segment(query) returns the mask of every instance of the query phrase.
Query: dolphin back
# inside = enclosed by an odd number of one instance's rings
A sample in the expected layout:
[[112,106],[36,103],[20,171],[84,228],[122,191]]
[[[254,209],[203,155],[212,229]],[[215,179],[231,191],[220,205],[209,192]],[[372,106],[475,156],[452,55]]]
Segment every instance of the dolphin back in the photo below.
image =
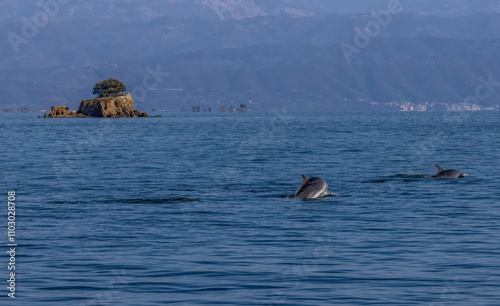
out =
[[436,164],[435,166],[437,167],[438,171],[438,173],[432,177],[436,178],[458,178],[463,176],[463,175],[460,171],[456,170],[443,170],[440,166]]
[[323,195],[328,190],[328,186],[325,180],[321,178],[317,177],[308,178],[306,175],[302,175],[303,181],[301,185],[297,191],[295,195],[296,198],[304,198],[302,199],[311,198],[317,198]]

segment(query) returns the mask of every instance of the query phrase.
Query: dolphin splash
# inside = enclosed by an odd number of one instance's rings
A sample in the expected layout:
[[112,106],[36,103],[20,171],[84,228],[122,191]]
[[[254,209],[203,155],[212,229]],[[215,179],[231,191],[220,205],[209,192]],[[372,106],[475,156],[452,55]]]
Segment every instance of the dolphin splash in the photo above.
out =
[[320,197],[326,195],[328,191],[328,186],[325,180],[321,178],[317,177],[308,178],[308,175],[302,174],[303,181],[301,185],[298,189],[294,197],[297,198],[308,199],[312,199]]
[[438,178],[455,178],[464,177],[465,175],[461,172],[457,170],[443,170],[440,166],[436,164],[435,166],[437,167],[438,171],[439,172],[431,177]]

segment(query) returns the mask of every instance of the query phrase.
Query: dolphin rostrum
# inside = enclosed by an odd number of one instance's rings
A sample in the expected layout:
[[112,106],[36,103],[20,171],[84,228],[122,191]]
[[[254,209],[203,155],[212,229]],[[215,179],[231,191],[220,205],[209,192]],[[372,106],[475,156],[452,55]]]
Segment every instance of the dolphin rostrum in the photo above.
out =
[[307,199],[310,198],[317,198],[325,195],[328,190],[328,186],[325,180],[321,178],[317,177],[308,178],[306,174],[302,174],[303,181],[301,185],[298,189],[294,197],[297,198]]
[[438,173],[437,174],[432,176],[432,177],[437,178],[456,178],[463,177],[464,175],[464,174],[457,170],[443,170],[440,166],[436,164],[435,166],[437,167],[438,171]]

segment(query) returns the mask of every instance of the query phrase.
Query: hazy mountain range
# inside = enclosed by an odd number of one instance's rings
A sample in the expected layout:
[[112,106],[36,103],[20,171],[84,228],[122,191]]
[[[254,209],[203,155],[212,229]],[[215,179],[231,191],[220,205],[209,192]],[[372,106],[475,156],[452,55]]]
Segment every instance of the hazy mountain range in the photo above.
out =
[[[0,5],[0,34],[3,38],[0,47],[0,108],[43,108],[63,104],[75,109],[81,99],[91,97],[92,86],[97,82],[110,77],[121,79],[135,96],[139,109],[226,105],[232,101],[238,105],[251,100],[261,109],[285,106],[306,109],[352,109],[358,100],[385,102],[404,100],[458,103],[475,92],[482,79],[492,78],[500,82],[500,62],[497,57],[500,44],[500,3],[496,1],[463,1],[455,0],[433,1],[400,1],[402,13],[392,14],[386,25],[379,25],[379,31],[359,44],[359,31],[366,34],[377,20],[369,12],[387,10],[389,1],[354,1],[300,0],[250,1],[236,0],[102,1],[58,0],[65,4],[54,6],[55,0],[47,0],[37,7],[37,1],[3,1]],[[485,105],[499,105],[499,87],[490,87],[492,96],[480,101]],[[344,54],[346,44],[357,50],[348,57]],[[51,16],[43,21],[43,12]]]
[[[333,14],[351,14],[368,13],[375,10],[387,7],[391,0],[251,0],[114,0],[99,1],[94,0],[55,0],[62,3],[59,18],[115,18],[125,20],[149,20],[160,17],[167,16],[185,18],[199,17],[209,20],[220,19],[240,19],[254,17],[287,15],[294,16],[303,16]],[[500,12],[500,3],[496,0],[399,0],[406,12],[413,13],[452,16],[469,15],[481,12],[485,13]],[[20,18],[34,15],[39,9],[38,2],[49,2],[53,0],[3,0],[0,4],[0,16],[12,18]]]

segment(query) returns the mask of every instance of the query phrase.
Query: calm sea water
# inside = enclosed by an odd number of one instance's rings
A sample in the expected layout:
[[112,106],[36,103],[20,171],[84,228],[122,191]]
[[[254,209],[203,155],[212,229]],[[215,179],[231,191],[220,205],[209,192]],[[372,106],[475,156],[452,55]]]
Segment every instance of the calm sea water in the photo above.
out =
[[[17,305],[428,305],[500,305],[500,113],[299,114],[277,111],[273,113],[190,114],[167,114],[160,118],[102,119],[38,119],[34,114],[0,114],[0,143],[1,187],[5,205],[0,220],[2,240],[7,244],[7,190],[17,192]],[[328,182],[332,195],[322,199],[304,201],[291,198],[301,183],[301,173],[322,177]],[[427,176],[436,173],[435,162],[447,169],[458,169],[469,175],[460,179],[434,179]],[[6,282],[2,281],[0,305],[15,305],[7,297]],[[2,251],[0,275],[6,280],[8,257]]]

